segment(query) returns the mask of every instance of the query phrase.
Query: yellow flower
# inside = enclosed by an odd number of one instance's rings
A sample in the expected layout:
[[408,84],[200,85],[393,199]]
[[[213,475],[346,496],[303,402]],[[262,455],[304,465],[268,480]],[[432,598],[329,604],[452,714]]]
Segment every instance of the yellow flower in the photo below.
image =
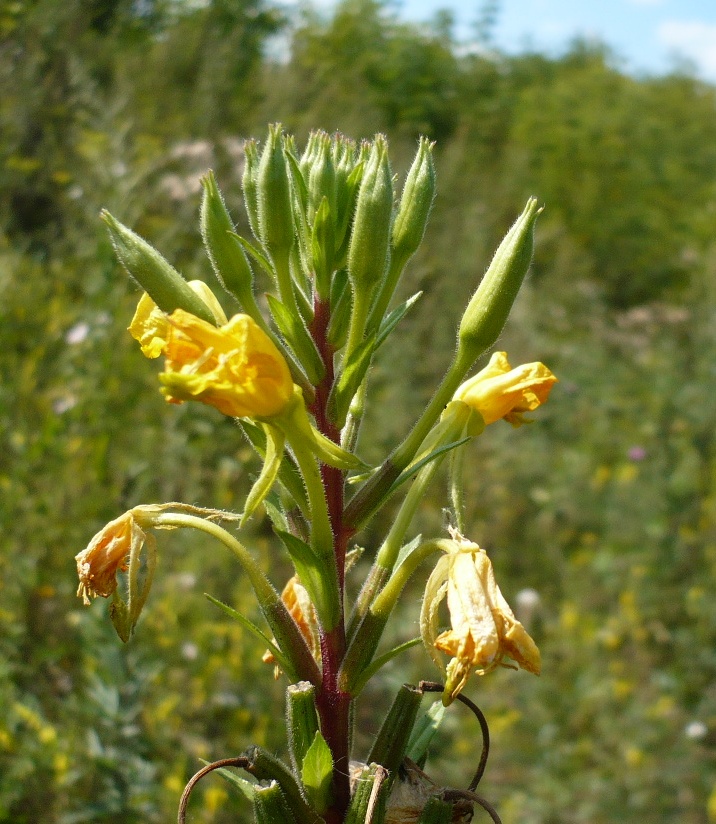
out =
[[[145,292],[140,299],[134,316],[128,328],[131,335],[140,343],[143,354],[149,359],[157,358],[162,354],[168,338],[170,325],[166,314],[160,309],[149,295]],[[206,283],[200,280],[193,280],[188,284],[210,309],[218,324],[225,324],[227,319],[223,310],[217,299]]]
[[129,554],[134,550],[140,550],[146,539],[146,534],[136,521],[132,509],[108,524],[93,537],[86,549],[77,554],[75,558],[80,582],[77,594],[82,597],[85,604],[90,605],[92,596],[108,597],[114,593],[117,587],[116,577],[118,572],[127,570]]
[[213,406],[228,416],[262,418],[274,416],[285,408],[293,395],[293,382],[286,361],[271,340],[248,315],[238,314],[218,328],[178,308],[167,317],[170,325],[164,351],[166,358],[166,371],[160,374],[160,380],[164,386],[163,391],[168,401],[178,403],[188,400],[197,400]]
[[[497,586],[491,562],[483,549],[454,532],[452,540],[440,542],[446,554],[441,557],[427,583],[421,618],[421,631],[425,645],[438,665],[444,668],[437,650],[453,656],[446,669],[446,683],[442,701],[447,704],[451,703],[462,690],[472,670],[481,675],[504,663],[505,658],[511,659],[521,667],[535,674],[539,674],[541,666],[539,650],[520,622],[516,618]],[[438,609],[446,594],[451,624],[450,630],[437,634]]]
[[522,413],[532,411],[546,401],[553,385],[558,380],[545,365],[538,362],[525,364],[512,370],[505,352],[494,352],[488,365],[458,388],[452,399],[463,402],[481,414],[487,425],[503,418],[514,426],[518,426],[525,422]]

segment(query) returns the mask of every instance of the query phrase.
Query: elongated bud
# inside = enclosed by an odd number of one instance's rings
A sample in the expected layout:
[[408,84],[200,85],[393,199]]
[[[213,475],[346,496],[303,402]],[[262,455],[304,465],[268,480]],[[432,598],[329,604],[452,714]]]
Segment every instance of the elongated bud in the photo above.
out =
[[282,131],[279,123],[270,126],[268,139],[264,148],[258,168],[257,181],[258,216],[260,240],[272,255],[288,255],[294,240],[294,230],[288,169],[283,147]]
[[300,772],[306,753],[313,742],[319,725],[315,702],[315,687],[309,682],[304,681],[288,686],[286,694],[286,722],[290,755],[292,764],[296,773]]
[[406,179],[392,233],[393,256],[404,263],[414,254],[422,241],[435,194],[436,183],[433,156],[433,145],[427,138],[421,137],[418,151]]
[[428,139],[423,137],[420,141],[419,148],[407,177],[392,231],[392,249],[389,269],[371,312],[369,323],[369,329],[377,329],[382,321],[406,263],[415,252],[422,241],[436,190],[435,170],[433,160],[433,146]]
[[119,260],[132,278],[144,289],[163,312],[170,313],[177,309],[182,309],[214,325],[216,321],[212,312],[184,279],[159,252],[138,235],[117,220],[107,211],[103,210],[100,217],[108,227],[112,243]]
[[309,135],[304,152],[299,162],[299,167],[305,180],[308,180],[312,164],[316,154],[321,132],[317,131],[312,131]]
[[248,308],[254,304],[252,288],[253,276],[242,247],[232,234],[235,229],[212,171],[202,181],[204,192],[200,215],[201,232],[207,252],[217,277],[227,291],[236,297],[243,307]]
[[389,246],[393,200],[392,178],[385,136],[376,135],[361,182],[357,200],[356,209],[348,255],[348,271],[356,296],[369,296],[383,278]]
[[[308,218],[311,223],[324,198],[327,200],[331,220],[335,223],[336,209],[336,177],[332,154],[330,137],[324,133],[319,133],[316,138],[317,151],[311,162],[307,180],[309,195],[309,203]],[[332,255],[332,248],[328,253]]]
[[393,777],[403,760],[413,728],[419,706],[423,696],[422,691],[412,685],[404,684],[399,690],[378,734],[368,757],[368,761],[378,763],[385,767]]
[[535,198],[530,198],[522,214],[508,232],[498,248],[486,273],[469,303],[460,323],[457,360],[473,362],[495,342],[503,327],[531,262],[533,251],[533,232],[536,219],[541,210]]
[[295,824],[295,819],[279,786],[276,782],[272,782],[267,786],[263,787],[259,786],[255,788],[253,797],[254,811],[256,824]]
[[256,239],[260,239],[258,212],[258,195],[257,182],[259,162],[258,146],[255,140],[251,139],[246,141],[244,148],[244,169],[242,177],[242,188],[245,206],[251,230]]

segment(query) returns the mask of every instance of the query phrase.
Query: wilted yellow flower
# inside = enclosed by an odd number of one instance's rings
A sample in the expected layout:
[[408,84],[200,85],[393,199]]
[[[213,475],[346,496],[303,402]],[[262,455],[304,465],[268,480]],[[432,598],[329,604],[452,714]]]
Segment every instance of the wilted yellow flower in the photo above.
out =
[[[497,586],[491,562],[485,551],[476,544],[453,532],[453,540],[440,542],[446,554],[441,557],[427,583],[421,618],[421,630],[424,642],[438,665],[444,667],[435,649],[453,656],[446,669],[446,683],[443,701],[448,704],[461,692],[472,669],[478,674],[485,674],[504,662],[505,657],[511,659],[521,667],[538,675],[541,667],[539,650],[520,622],[516,618]],[[438,608],[446,594],[451,624],[450,630],[437,634]]]
[[[294,575],[286,584],[281,594],[281,598],[304,638],[314,658],[320,661],[320,644],[318,620],[315,608],[305,588],[300,582],[299,577]],[[275,657],[268,649],[261,659],[266,663],[275,663]],[[277,679],[281,669],[276,665],[274,674]]]
[[86,549],[77,554],[75,558],[80,582],[77,594],[82,597],[86,605],[91,604],[91,598],[97,596],[108,597],[114,593],[117,587],[117,572],[126,571],[130,552],[140,550],[146,539],[146,534],[136,521],[132,509],[108,524],[93,537]]
[[521,413],[532,411],[546,401],[553,385],[558,380],[545,365],[538,362],[524,364],[514,369],[510,366],[505,352],[494,352],[486,367],[462,384],[452,398],[463,402],[481,414],[487,425],[503,418],[514,426],[518,426],[525,422]]
[[[167,314],[160,309],[149,295],[145,292],[140,299],[134,316],[127,330],[140,343],[143,354],[150,359],[157,358],[162,354],[168,338],[170,325]],[[227,319],[223,310],[216,297],[205,282],[198,280],[193,280],[188,284],[210,309],[218,324],[225,324]]]
[[160,374],[165,396],[170,402],[179,403],[188,400],[197,400],[213,406],[228,416],[261,418],[275,416],[284,409],[293,395],[293,381],[284,358],[264,331],[248,315],[238,314],[218,328],[178,308],[168,316],[169,332],[163,351],[166,356],[166,371]]

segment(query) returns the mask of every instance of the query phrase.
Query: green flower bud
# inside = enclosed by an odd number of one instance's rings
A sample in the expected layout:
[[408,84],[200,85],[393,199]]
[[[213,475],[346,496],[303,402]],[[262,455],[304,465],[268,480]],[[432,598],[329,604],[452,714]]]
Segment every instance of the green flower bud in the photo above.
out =
[[118,221],[104,209],[101,214],[101,218],[109,229],[110,237],[118,259],[132,278],[144,289],[163,312],[170,313],[179,308],[216,326],[216,322],[213,313],[183,278],[160,253],[142,238]]
[[463,363],[473,362],[495,342],[501,331],[531,262],[533,250],[533,230],[536,219],[541,210],[535,198],[530,198],[522,214],[508,232],[499,246],[487,271],[470,301],[461,321],[459,332],[457,360]]
[[[316,144],[317,148],[309,169],[307,181],[309,194],[308,220],[312,223],[324,197],[326,198],[332,223],[335,223],[336,207],[336,177],[331,148],[331,141],[328,135],[320,132],[316,137]],[[332,257],[333,250],[327,250],[330,257]]]
[[251,139],[245,142],[244,149],[244,171],[242,177],[242,189],[244,197],[244,202],[251,230],[255,238],[259,240],[258,199],[257,180],[259,161],[258,147],[255,140]]
[[261,156],[257,174],[258,225],[260,240],[272,256],[288,256],[294,240],[294,229],[288,168],[284,153],[281,127],[277,124],[270,127],[269,136]]
[[435,170],[433,160],[433,145],[427,138],[421,137],[418,151],[406,179],[392,233],[393,257],[405,263],[415,252],[422,241],[435,194]]
[[304,152],[299,162],[299,167],[305,179],[308,179],[311,167],[316,153],[321,132],[317,131],[312,131],[309,136]]
[[348,269],[357,302],[366,299],[383,279],[388,254],[393,203],[393,185],[385,136],[377,135],[373,144],[362,179],[358,195],[348,255]]
[[226,290],[237,298],[243,307],[248,308],[254,304],[252,286],[253,276],[244,252],[240,244],[232,234],[235,229],[212,171],[203,178],[204,195],[201,206],[200,217],[201,232],[208,255],[217,277]]

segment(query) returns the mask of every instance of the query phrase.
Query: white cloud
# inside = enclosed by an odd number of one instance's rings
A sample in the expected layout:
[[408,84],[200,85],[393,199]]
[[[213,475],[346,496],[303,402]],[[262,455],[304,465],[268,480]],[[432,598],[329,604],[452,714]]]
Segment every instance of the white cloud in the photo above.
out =
[[694,61],[703,74],[716,78],[716,24],[672,20],[663,22],[658,28],[657,35],[660,42],[667,47]]

